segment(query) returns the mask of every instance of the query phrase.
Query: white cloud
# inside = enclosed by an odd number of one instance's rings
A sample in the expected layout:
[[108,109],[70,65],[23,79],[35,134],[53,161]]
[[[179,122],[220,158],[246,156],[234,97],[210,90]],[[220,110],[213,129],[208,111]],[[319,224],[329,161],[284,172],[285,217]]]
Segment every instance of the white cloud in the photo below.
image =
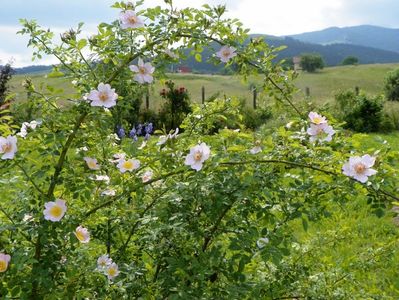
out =
[[[205,4],[213,5],[226,4],[228,12],[226,16],[240,19],[246,28],[250,28],[250,33],[260,33],[276,35],[285,35],[317,30],[333,26],[349,26],[365,24],[380,25],[390,27],[399,27],[399,20],[396,15],[399,10],[399,1],[395,0],[280,0],[197,0],[193,1],[181,0],[174,0],[174,6],[180,8],[189,6],[199,8]],[[104,21],[109,22],[118,18],[118,11],[109,7],[115,2],[111,0],[14,0],[1,0],[2,6],[0,13],[0,60],[5,60],[12,56],[16,59],[15,66],[30,64],[32,49],[26,49],[27,37],[15,36],[15,32],[21,28],[17,24],[17,18],[37,18],[39,23],[52,28],[58,34],[76,25],[78,21],[85,21],[89,23],[85,25],[85,35],[92,35],[96,30],[96,24]],[[164,0],[145,0],[145,6],[165,5]],[[47,57],[45,61],[34,62],[40,65],[49,61]]]

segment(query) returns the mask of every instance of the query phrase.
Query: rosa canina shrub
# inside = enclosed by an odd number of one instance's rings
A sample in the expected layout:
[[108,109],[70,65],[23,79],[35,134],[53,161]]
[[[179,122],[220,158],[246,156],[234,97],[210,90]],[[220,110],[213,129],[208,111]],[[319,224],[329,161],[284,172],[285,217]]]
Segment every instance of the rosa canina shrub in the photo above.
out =
[[[44,54],[57,56],[66,75],[74,81],[82,96],[77,99],[68,99],[75,105],[60,110],[53,96],[40,94],[32,100],[41,108],[41,122],[27,119],[19,133],[3,127],[0,140],[1,169],[0,294],[2,298],[37,299],[222,299],[295,297],[290,271],[282,272],[278,283],[265,280],[268,274],[287,266],[284,259],[291,256],[295,239],[290,222],[299,218],[304,223],[323,217],[331,203],[344,203],[358,197],[368,198],[378,212],[394,198],[396,170],[390,166],[391,157],[387,149],[372,154],[355,151],[348,139],[323,116],[311,111],[307,116],[296,108],[291,101],[293,73],[284,74],[279,64],[271,63],[278,49],[270,49],[263,41],[255,39],[244,45],[247,35],[238,20],[223,19],[224,7],[205,6],[201,9],[174,9],[172,1],[166,0],[167,6],[140,10],[140,3],[117,3],[113,6],[121,11],[120,18],[111,24],[100,23],[98,34],[88,39],[80,38],[81,26],[64,34],[60,45],[53,44],[51,31],[42,29],[34,21],[23,21],[22,33],[30,35],[29,45],[35,48],[35,58]],[[298,115],[290,125],[271,134],[225,129],[213,134],[215,124],[228,118],[230,123],[240,124],[239,101],[233,98],[215,100],[203,105],[196,105],[180,126],[185,132],[179,134],[178,129],[135,142],[128,138],[120,139],[114,134],[114,113],[128,101],[128,95],[137,94],[163,75],[163,67],[190,46],[199,60],[202,47],[220,44],[211,60],[215,63],[235,64],[238,73],[244,76],[258,74],[263,76],[265,92],[289,106]]]

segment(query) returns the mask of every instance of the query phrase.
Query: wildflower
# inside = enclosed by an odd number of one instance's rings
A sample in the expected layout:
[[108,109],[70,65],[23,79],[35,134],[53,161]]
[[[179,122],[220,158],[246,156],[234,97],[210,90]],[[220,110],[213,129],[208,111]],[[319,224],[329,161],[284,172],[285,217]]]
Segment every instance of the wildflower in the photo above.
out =
[[105,272],[105,273],[110,281],[111,280],[115,278],[115,277],[119,275],[119,272],[118,267],[116,263],[112,263],[108,265],[107,266]]
[[313,124],[310,124],[310,128],[307,129],[307,132],[310,136],[310,141],[313,142],[317,140],[322,141],[328,141],[328,142],[332,140],[332,136],[336,133],[332,126],[330,126],[326,123],[322,123],[317,125]]
[[142,133],[143,125],[142,124],[138,124],[137,127],[137,135],[141,135]]
[[375,162],[375,157],[372,157],[368,154],[361,157],[357,156],[353,157],[350,157],[348,163],[344,164],[342,170],[344,175],[351,177],[360,182],[363,183],[367,182],[369,176],[376,175],[377,171],[371,168]]
[[252,154],[256,154],[262,151],[261,145],[261,141],[260,140],[256,140],[254,144],[255,145],[251,150],[250,148],[250,153]]
[[99,170],[100,168],[100,166],[95,158],[85,157],[84,158],[84,159],[89,169],[94,170]]
[[129,133],[129,137],[132,138],[134,138],[136,136],[137,132],[135,128],[133,127]]
[[227,63],[229,60],[237,55],[235,52],[236,49],[234,47],[230,47],[226,45],[222,47],[221,48],[216,54],[217,58],[218,56],[222,62]]
[[33,220],[33,216],[30,214],[24,214],[23,220],[24,222],[28,222],[32,220]]
[[269,242],[269,239],[267,237],[263,237],[263,238],[258,239],[256,243],[259,249],[261,249],[265,247]]
[[189,165],[193,169],[197,171],[201,170],[202,168],[203,163],[209,158],[210,154],[210,148],[204,143],[199,144],[201,145],[197,145],[190,149],[190,153],[186,156],[185,163],[185,165]]
[[17,133],[17,135],[22,137],[25,138],[28,132],[28,128],[30,128],[34,130],[37,126],[41,124],[41,121],[38,121],[34,120],[30,122],[23,122],[19,133]]
[[5,272],[7,270],[9,262],[10,262],[11,256],[7,254],[1,253],[0,254],[0,273]]
[[4,154],[1,157],[1,159],[5,160],[6,159],[13,159],[17,150],[17,138],[14,136],[13,136],[10,135],[5,138],[0,136],[0,154]]
[[148,170],[145,172],[144,173],[141,178],[142,178],[142,182],[145,183],[151,180],[153,175],[153,172],[150,170]]
[[120,139],[124,138],[126,136],[124,128],[122,126],[118,125],[117,128],[116,133],[119,138]]
[[105,254],[101,256],[97,259],[97,266],[98,270],[105,270],[108,265],[112,264],[112,259],[106,254]]
[[151,134],[153,130],[153,125],[152,123],[148,123],[145,127],[144,130],[146,134]]
[[179,55],[169,49],[166,49],[165,51],[165,55],[166,54],[170,57],[174,59],[178,59],[179,57]]
[[54,222],[60,221],[65,214],[67,208],[64,200],[58,199],[54,202],[49,202],[45,203],[45,210],[43,211],[44,217],[47,220]]
[[98,106],[102,107],[109,108],[116,105],[116,101],[119,95],[115,93],[115,89],[111,89],[111,85],[107,84],[100,83],[97,90],[92,90],[88,96],[87,95],[88,100],[91,100],[91,106]]
[[78,226],[75,231],[75,233],[74,233],[78,240],[82,243],[88,243],[90,240],[90,234],[87,228],[80,226]]
[[132,28],[139,28],[144,26],[144,22],[138,17],[134,11],[130,10],[126,10],[126,11],[120,13],[121,28],[123,29]]
[[110,177],[106,175],[96,175],[93,177],[89,177],[92,179],[96,181],[104,181],[107,185],[110,181]]
[[129,67],[132,72],[138,73],[134,76],[134,80],[140,83],[140,84],[147,83],[152,83],[153,81],[153,77],[152,75],[155,69],[152,65],[148,62],[144,64],[143,60],[139,58],[138,63],[138,65],[132,65]]
[[173,139],[177,138],[179,130],[179,128],[176,128],[173,134],[169,133],[168,135],[164,135],[160,136],[158,142],[157,141],[156,145],[162,145],[166,143],[169,139]]
[[128,159],[130,160],[121,159],[118,164],[117,166],[119,169],[121,173],[125,173],[126,171],[130,172],[139,168],[140,166],[140,161],[135,159]]
[[310,112],[308,116],[309,116],[310,121],[314,124],[318,125],[322,124],[327,123],[327,121],[325,117],[318,114],[319,113],[314,112]]
[[152,136],[148,133],[146,133],[144,137],[145,142],[146,141],[150,139],[149,138]]
[[104,190],[101,194],[101,196],[114,196],[116,195],[116,191],[112,189],[106,189],[108,190]]

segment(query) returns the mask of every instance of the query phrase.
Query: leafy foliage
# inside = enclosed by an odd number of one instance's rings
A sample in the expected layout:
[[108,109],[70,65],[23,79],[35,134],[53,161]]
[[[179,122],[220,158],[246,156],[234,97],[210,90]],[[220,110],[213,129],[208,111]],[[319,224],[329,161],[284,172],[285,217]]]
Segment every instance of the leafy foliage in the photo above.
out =
[[377,97],[371,98],[364,94],[356,95],[355,91],[349,90],[338,93],[335,97],[339,108],[341,120],[346,121],[345,127],[357,132],[369,132],[388,131],[393,129],[394,125],[389,122],[389,118],[383,114],[383,101],[381,97]]
[[384,83],[385,95],[388,100],[393,101],[399,101],[399,69],[396,69],[396,70],[389,72],[386,77]]
[[171,81],[168,81],[165,83],[167,88],[162,90],[160,93],[161,96],[165,101],[159,113],[159,121],[168,131],[174,129],[179,126],[186,116],[191,110],[188,91],[183,87],[175,87],[175,83]]
[[[302,118],[303,114],[292,102],[292,72],[284,73],[281,65],[272,63],[278,49],[272,49],[259,38],[243,46],[247,31],[238,20],[222,19],[225,10],[223,6],[175,10],[171,0],[166,0],[167,8],[158,7],[138,10],[142,3],[118,2],[113,6],[121,10],[134,9],[139,17],[146,18],[146,27],[123,30],[118,22],[100,24],[96,35],[89,39],[79,38],[81,26],[62,35],[62,45],[53,44],[51,31],[42,29],[34,21],[23,21],[22,33],[30,34],[29,44],[35,48],[35,58],[45,53],[59,58],[63,68],[55,68],[54,73],[64,72],[74,81],[81,94],[70,100],[73,104],[69,109],[61,109],[57,104],[58,91],[48,88],[50,95],[44,95],[30,84],[32,106],[40,108],[41,124],[23,138],[18,138],[18,151],[13,159],[1,160],[0,249],[12,255],[8,269],[1,275],[0,294],[2,298],[40,299],[65,298],[130,299],[227,299],[276,297],[295,298],[300,290],[310,297],[323,288],[322,283],[309,292],[302,272],[284,272],[297,255],[292,224],[298,220],[306,230],[310,223],[329,215],[331,209],[357,199],[368,200],[373,212],[380,214],[391,199],[399,200],[391,191],[395,191],[397,171],[391,164],[395,158],[386,147],[372,154],[379,157],[375,167],[379,172],[365,185],[342,175],[341,167],[354,149],[349,138],[337,133],[330,144],[310,143],[305,129],[310,123]],[[128,101],[128,97],[149,88],[133,81],[127,67],[136,58],[147,57],[156,67],[156,76],[164,76],[162,67],[172,59],[164,53],[170,46],[193,47],[197,59],[201,58],[201,49],[212,41],[236,47],[237,55],[234,59],[238,73],[244,76],[262,75],[264,93],[283,103],[298,115],[290,126],[255,133],[244,129],[240,112],[240,101],[234,98],[216,99],[201,105],[195,105],[182,123],[183,133],[163,133],[159,140],[152,138],[142,143],[134,143],[129,139],[119,139],[114,133],[116,112]],[[82,96],[96,89],[99,83],[111,84],[119,94],[116,105],[110,108],[94,107]],[[47,220],[43,217],[45,205],[60,198],[66,201],[67,211],[58,223]],[[95,260],[107,253],[119,267],[120,273],[105,274]],[[195,161],[203,159],[202,153],[191,153],[199,143],[212,151],[195,171],[187,160],[189,150]],[[91,233],[90,243],[80,243],[74,230],[84,227]],[[99,168],[88,165],[88,158],[95,158]],[[97,90],[98,101],[108,97]],[[135,158],[135,166],[123,163]],[[261,150],[256,152],[252,151],[254,145]],[[335,275],[330,269],[327,278]],[[232,124],[240,130],[231,130]],[[330,297],[328,288],[324,297]]]
[[342,65],[357,65],[359,63],[359,59],[357,57],[353,56],[348,56],[342,61]]
[[301,60],[300,65],[303,70],[309,72],[314,72],[318,69],[323,69],[324,67],[324,62],[322,57],[318,54],[303,54],[300,56]]

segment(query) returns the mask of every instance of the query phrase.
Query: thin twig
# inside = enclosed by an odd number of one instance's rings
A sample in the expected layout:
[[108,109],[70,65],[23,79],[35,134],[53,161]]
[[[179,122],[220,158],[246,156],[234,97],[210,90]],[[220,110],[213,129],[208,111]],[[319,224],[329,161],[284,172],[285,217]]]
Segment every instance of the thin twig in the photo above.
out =
[[43,192],[40,188],[29,175],[25,169],[16,161],[15,163],[22,171],[26,177],[31,183],[36,190],[43,196],[45,196],[44,190]]

